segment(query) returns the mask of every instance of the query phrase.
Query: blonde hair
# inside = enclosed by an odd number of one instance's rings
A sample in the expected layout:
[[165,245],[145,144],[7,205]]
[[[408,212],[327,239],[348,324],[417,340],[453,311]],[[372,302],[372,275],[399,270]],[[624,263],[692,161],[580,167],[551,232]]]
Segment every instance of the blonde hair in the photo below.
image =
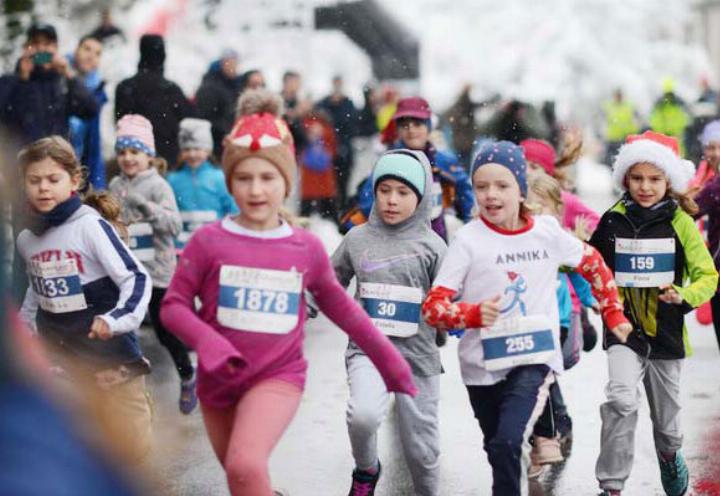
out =
[[[563,203],[561,194],[562,190],[561,186],[558,180],[542,172],[539,171],[528,175],[528,188],[537,195],[547,199],[551,202],[551,206],[558,215],[562,213]],[[540,205],[535,206],[541,209]]]
[[[42,138],[24,147],[18,154],[18,161],[23,177],[27,172],[29,165],[49,158],[63,168],[71,177],[79,179],[79,189],[83,189],[86,179],[86,170],[77,157],[71,144],[60,136],[55,135]],[[107,192],[94,192],[91,188],[83,197],[83,202],[97,210],[105,219],[116,227],[120,233],[128,234],[126,228],[120,221],[121,206],[118,201]]]
[[687,192],[681,193],[675,191],[670,187],[668,187],[668,196],[677,202],[680,207],[687,213],[692,216],[697,214],[699,212],[699,208],[694,200]]

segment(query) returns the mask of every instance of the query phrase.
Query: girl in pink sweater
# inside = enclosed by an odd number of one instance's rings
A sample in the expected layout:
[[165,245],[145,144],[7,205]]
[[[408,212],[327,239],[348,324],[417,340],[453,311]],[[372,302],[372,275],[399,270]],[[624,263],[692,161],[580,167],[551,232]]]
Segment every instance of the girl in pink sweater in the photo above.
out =
[[[307,365],[302,348],[306,311],[304,291],[308,290],[328,317],[345,331],[365,351],[381,373],[389,391],[414,395],[416,391],[408,364],[387,338],[374,328],[366,314],[338,283],[323,246],[313,234],[290,226],[280,215],[282,203],[290,191],[297,168],[290,134],[285,123],[269,112],[241,116],[226,140],[222,161],[229,190],[240,208],[240,214],[206,226],[197,231],[186,246],[163,303],[161,317],[168,329],[198,352],[197,390],[208,435],[217,457],[225,469],[231,495],[272,496],[267,463],[271,452],[291,421],[299,405],[305,381]],[[196,312],[194,303],[195,296],[200,298],[202,307]]]

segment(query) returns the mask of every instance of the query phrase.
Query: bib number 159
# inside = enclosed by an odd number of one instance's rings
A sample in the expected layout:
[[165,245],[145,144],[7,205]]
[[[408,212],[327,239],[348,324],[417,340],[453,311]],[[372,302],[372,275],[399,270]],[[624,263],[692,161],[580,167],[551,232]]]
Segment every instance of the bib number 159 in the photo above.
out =
[[505,339],[506,349],[507,353],[517,353],[529,351],[533,350],[535,346],[535,343],[532,335],[526,335],[524,336],[509,337]]
[[630,258],[631,270],[652,270],[655,265],[655,261],[653,257],[649,256],[632,256]]

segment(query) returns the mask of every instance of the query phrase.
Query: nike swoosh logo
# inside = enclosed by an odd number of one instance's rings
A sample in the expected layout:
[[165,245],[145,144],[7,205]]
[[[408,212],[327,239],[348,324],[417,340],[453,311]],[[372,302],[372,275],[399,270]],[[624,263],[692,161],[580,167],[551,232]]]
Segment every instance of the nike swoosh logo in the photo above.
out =
[[376,260],[369,260],[367,256],[367,252],[364,252],[360,264],[361,269],[366,272],[372,272],[389,267],[401,261],[418,257],[420,254],[402,254]]

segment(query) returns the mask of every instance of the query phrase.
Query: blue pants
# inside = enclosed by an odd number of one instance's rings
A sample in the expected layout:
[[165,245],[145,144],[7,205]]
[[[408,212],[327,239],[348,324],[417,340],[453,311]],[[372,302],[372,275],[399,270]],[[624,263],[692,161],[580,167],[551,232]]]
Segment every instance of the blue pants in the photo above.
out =
[[546,406],[550,385],[555,378],[548,365],[532,365],[513,368],[504,380],[491,386],[467,386],[470,402],[484,436],[484,446],[493,474],[493,496],[515,496],[526,495],[528,491],[527,473],[530,449],[529,438],[535,424]]

